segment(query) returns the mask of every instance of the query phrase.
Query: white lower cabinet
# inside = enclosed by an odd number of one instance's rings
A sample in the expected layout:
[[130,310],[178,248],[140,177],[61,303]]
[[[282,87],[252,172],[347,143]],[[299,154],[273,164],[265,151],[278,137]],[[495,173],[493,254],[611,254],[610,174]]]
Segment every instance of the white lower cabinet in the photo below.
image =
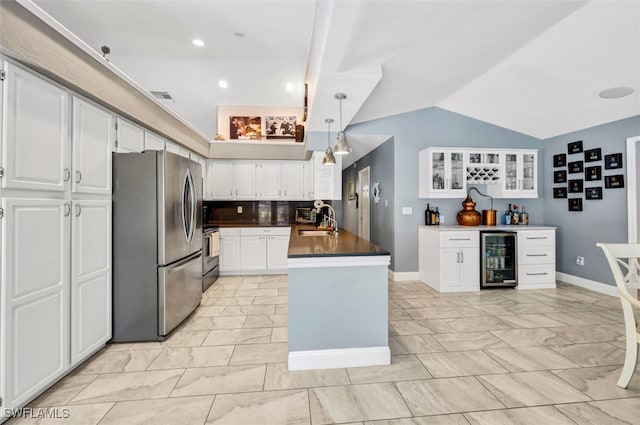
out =
[[2,330],[0,374],[2,378],[0,391],[3,398],[3,408],[12,408],[21,406],[40,393],[45,388],[67,372],[69,368],[70,332],[70,281],[69,277],[70,235],[70,205],[63,200],[6,198],[1,202],[5,217],[1,220],[4,239],[2,265]]
[[556,272],[555,247],[555,230],[518,230],[517,236],[518,256],[518,289],[530,289],[553,288],[556,286],[555,272]]
[[278,273],[286,272],[287,268],[290,227],[245,227],[241,228],[220,228],[221,247],[220,270],[222,274],[237,274]]
[[479,289],[479,235],[477,231],[432,231],[420,227],[419,234],[419,279],[437,290],[443,292],[473,291]]
[[111,314],[112,310],[111,289],[111,200],[83,200],[73,202],[71,261],[72,274],[71,281],[71,360],[72,367],[92,354],[111,338]]

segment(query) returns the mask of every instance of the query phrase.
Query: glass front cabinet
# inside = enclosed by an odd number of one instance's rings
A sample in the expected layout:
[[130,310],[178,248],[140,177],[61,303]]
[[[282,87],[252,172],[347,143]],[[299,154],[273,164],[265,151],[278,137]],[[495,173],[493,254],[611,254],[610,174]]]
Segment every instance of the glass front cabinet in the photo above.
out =
[[537,175],[537,150],[515,150],[513,151],[503,151],[504,164],[500,184],[494,185],[488,187],[488,194],[495,197],[506,198],[538,198]]
[[460,198],[466,196],[466,184],[465,153],[464,149],[436,148],[428,148],[419,152],[419,198]]

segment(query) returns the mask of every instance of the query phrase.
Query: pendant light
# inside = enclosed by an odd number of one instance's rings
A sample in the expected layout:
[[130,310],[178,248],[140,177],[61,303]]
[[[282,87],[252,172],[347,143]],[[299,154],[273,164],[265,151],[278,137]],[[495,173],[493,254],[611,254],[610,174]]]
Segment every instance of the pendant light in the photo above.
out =
[[342,155],[348,154],[352,152],[352,149],[349,145],[347,141],[346,136],[343,130],[342,123],[342,100],[346,99],[346,94],[342,93],[337,93],[334,97],[339,100],[340,110],[340,130],[338,134],[334,148],[335,154]]
[[322,163],[323,165],[327,165],[332,166],[336,164],[336,161],[334,156],[333,151],[330,145],[330,127],[331,123],[335,120],[328,118],[324,120],[328,125],[328,147],[325,153]]

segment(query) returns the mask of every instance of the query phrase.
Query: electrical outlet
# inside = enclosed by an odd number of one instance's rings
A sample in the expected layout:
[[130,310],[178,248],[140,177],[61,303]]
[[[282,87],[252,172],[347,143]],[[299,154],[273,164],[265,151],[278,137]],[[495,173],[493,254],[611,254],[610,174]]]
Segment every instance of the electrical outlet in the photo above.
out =
[[444,224],[445,222],[445,218],[444,214],[440,214],[439,221],[440,224]]
[[243,207],[241,206],[237,206],[237,212],[238,214],[242,214],[243,212]]
[[584,257],[580,256],[579,256],[577,257],[576,258],[576,264],[580,266],[584,266]]

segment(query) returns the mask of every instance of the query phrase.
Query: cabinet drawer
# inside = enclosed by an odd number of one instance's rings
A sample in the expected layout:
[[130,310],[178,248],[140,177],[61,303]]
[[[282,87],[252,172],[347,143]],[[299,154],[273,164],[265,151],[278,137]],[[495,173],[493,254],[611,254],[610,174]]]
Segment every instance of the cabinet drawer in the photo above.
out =
[[479,247],[479,233],[476,231],[455,231],[451,232],[440,232],[440,248],[453,247]]
[[528,264],[546,264],[555,263],[555,246],[537,247],[526,247],[526,246],[519,249],[518,256],[518,260],[519,264],[527,265]]
[[239,233],[243,236],[288,236],[290,233],[290,227],[249,227],[247,228],[241,228]]
[[222,227],[219,229],[220,237],[236,236],[240,236],[240,228],[222,228]]
[[538,230],[536,231],[518,231],[518,243],[520,248],[538,247],[545,246],[555,246],[555,230]]
[[523,265],[519,267],[518,276],[518,283],[526,285],[527,284],[546,283],[555,282],[555,262],[554,264],[532,265]]

